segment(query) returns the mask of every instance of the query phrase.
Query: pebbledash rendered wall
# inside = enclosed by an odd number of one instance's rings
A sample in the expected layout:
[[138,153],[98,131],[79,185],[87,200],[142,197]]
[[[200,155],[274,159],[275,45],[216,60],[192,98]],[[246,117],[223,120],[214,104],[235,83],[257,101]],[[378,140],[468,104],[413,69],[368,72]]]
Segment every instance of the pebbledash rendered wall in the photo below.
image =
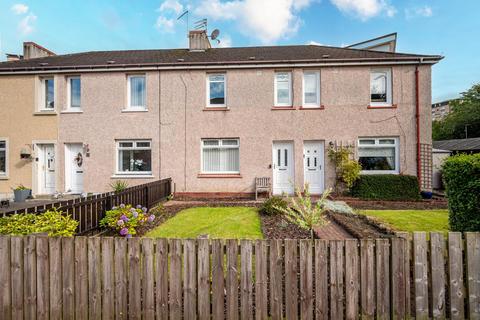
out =
[[[160,85],[161,91],[160,112],[160,170],[162,177],[172,177],[177,193],[197,194],[214,192],[227,193],[250,193],[254,191],[254,177],[272,177],[272,141],[294,141],[295,185],[303,186],[303,142],[307,140],[323,140],[326,147],[330,141],[356,142],[358,137],[395,136],[400,139],[400,174],[416,175],[415,77],[415,66],[392,66],[394,108],[384,109],[368,109],[370,98],[370,67],[321,67],[321,100],[324,110],[299,110],[302,103],[302,79],[303,69],[290,69],[293,73],[293,104],[296,110],[272,110],[274,103],[274,69],[227,70],[227,111],[206,111],[205,71],[165,72],[160,73]],[[240,139],[240,177],[234,178],[205,177],[199,175],[201,170],[201,138],[231,138]],[[420,142],[431,144],[431,66],[419,66],[420,102]],[[325,187],[333,186],[334,170],[325,153]]]
[[[34,132],[32,136],[17,142],[10,138],[10,176],[16,175],[19,149],[24,144],[38,139],[57,140],[57,190],[63,191],[65,184],[64,153],[66,143],[81,143],[88,146],[90,157],[84,157],[84,192],[100,192],[109,190],[109,184],[116,179],[126,179],[115,176],[116,139],[148,139],[152,141],[152,176],[147,179],[127,179],[133,185],[168,177],[172,178],[177,193],[253,193],[255,177],[272,176],[272,141],[294,141],[295,184],[303,185],[303,142],[307,140],[321,140],[327,146],[330,141],[356,142],[358,137],[395,136],[400,138],[400,173],[416,175],[415,94],[415,66],[392,66],[393,103],[397,108],[383,109],[368,109],[370,98],[370,66],[326,67],[315,69],[321,71],[321,100],[324,110],[299,110],[302,103],[302,69],[289,69],[293,74],[293,104],[296,110],[272,110],[274,103],[274,69],[218,70],[227,74],[227,111],[206,111],[206,71],[146,71],[147,112],[122,112],[127,104],[127,72],[81,73],[82,88],[81,95],[82,113],[66,113],[67,75],[56,75],[56,106],[59,116],[36,116],[48,122],[28,124],[22,131]],[[230,178],[200,176],[202,138],[240,138],[240,177]],[[431,66],[420,65],[421,142],[431,144]],[[17,127],[12,124],[23,122],[17,116],[6,112],[4,105],[17,103],[25,114],[21,118],[32,117],[34,89],[17,98],[2,102],[2,121],[9,126],[0,137],[16,134]],[[28,183],[32,171],[30,165],[21,171],[22,177],[0,182],[3,190],[15,182]],[[332,186],[334,177],[333,167],[325,154],[325,187]],[[34,81],[32,76],[20,76],[15,80],[19,87],[30,88]],[[7,78],[1,77],[2,83],[5,88]],[[4,116],[14,120],[9,125]],[[58,119],[58,139],[56,123]]]

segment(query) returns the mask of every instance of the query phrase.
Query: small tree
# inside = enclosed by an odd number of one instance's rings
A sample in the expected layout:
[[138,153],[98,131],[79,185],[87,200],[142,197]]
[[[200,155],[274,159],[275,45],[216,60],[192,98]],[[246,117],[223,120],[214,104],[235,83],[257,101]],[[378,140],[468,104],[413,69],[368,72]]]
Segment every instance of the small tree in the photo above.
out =
[[299,187],[295,188],[296,198],[289,198],[290,206],[286,207],[274,206],[274,208],[284,214],[285,218],[290,222],[302,228],[310,231],[312,240],[314,237],[314,226],[322,226],[328,224],[328,221],[324,218],[325,210],[325,201],[331,192],[331,188],[324,191],[321,197],[316,203],[312,203],[311,197],[308,184],[305,184],[304,189],[304,193],[303,195]]
[[334,164],[336,169],[336,173],[335,192],[339,194],[339,188],[338,183],[339,181],[345,184],[348,189],[351,189],[354,183],[360,176],[361,166],[357,160],[353,159],[354,147],[351,145],[344,146],[342,145],[339,146],[335,144],[329,148],[328,152],[328,156]]

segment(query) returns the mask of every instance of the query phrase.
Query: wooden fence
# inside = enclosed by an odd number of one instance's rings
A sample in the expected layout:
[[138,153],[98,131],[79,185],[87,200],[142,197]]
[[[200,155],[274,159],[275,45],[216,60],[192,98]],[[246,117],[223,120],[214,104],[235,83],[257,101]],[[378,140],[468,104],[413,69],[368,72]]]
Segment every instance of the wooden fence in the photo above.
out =
[[98,228],[100,220],[104,217],[106,211],[122,203],[135,205],[141,205],[150,209],[159,202],[166,199],[171,193],[171,179],[169,178],[127,188],[123,191],[116,193],[111,192],[90,196],[83,198],[78,198],[66,201],[61,201],[27,208],[15,211],[7,212],[3,215],[9,215],[17,213],[40,213],[55,207],[69,214],[79,222],[77,233],[82,234]]
[[196,319],[283,319],[357,319],[384,319],[425,318],[480,319],[480,233],[465,233],[464,240],[461,233],[450,233],[446,241],[441,233],[415,233],[411,241],[402,238],[328,241],[290,240],[180,240],[174,239],[78,237],[67,238],[27,237],[0,237],[0,318],[5,319]]

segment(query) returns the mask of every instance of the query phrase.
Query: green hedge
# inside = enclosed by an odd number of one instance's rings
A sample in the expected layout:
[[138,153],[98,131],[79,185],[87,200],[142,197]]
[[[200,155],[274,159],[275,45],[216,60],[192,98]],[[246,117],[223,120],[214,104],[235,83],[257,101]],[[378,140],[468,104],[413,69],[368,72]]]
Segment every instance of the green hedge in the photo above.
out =
[[359,179],[355,183],[351,190],[353,196],[365,199],[392,200],[416,200],[420,199],[420,195],[417,177],[408,175],[382,174],[380,175],[361,175]]
[[446,193],[448,198],[449,212],[449,220],[451,231],[480,231],[480,154],[468,155],[463,154],[450,157],[446,159],[442,167],[442,172],[446,188]]

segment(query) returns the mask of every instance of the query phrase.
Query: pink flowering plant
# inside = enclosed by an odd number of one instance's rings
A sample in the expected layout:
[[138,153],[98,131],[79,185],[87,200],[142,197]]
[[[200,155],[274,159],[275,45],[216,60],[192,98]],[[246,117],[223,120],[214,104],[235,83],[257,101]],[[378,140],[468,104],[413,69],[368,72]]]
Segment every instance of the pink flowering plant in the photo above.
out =
[[155,220],[155,214],[149,214],[147,208],[140,205],[134,207],[131,205],[120,204],[118,207],[113,207],[111,210],[107,211],[105,217],[101,220],[100,225],[106,227],[113,229],[119,232],[120,235],[129,238],[137,233],[137,228],[146,224],[151,223]]

